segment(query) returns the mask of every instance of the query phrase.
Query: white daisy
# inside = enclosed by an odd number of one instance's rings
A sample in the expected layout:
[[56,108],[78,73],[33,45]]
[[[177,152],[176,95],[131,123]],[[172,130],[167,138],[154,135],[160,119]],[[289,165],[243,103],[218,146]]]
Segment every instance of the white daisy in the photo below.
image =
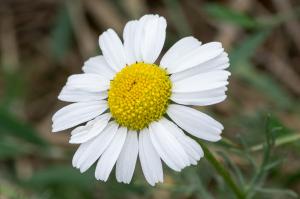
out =
[[98,180],[106,181],[116,164],[116,178],[118,182],[129,183],[132,179],[138,155],[146,181],[152,185],[158,182],[163,182],[163,176],[162,161],[173,170],[180,171],[187,166],[196,164],[203,156],[203,152],[199,144],[184,133],[184,131],[196,137],[213,142],[220,140],[223,126],[211,117],[186,105],[204,106],[218,103],[225,100],[229,74],[226,70],[229,66],[228,56],[219,42],[214,42],[203,44],[195,38],[191,36],[181,39],[171,47],[156,65],[157,59],[163,47],[166,35],[166,18],[156,15],[146,15],[138,20],[129,21],[126,25],[123,34],[123,43],[113,29],[108,29],[99,38],[99,44],[103,54],[89,59],[84,64],[83,69],[84,73],[70,76],[58,97],[60,100],[73,103],[59,110],[53,117],[53,132],[61,131],[78,125],[87,122],[86,124],[75,128],[72,132],[70,143],[80,145],[73,158],[73,166],[84,172],[88,169],[97,161],[95,176]]

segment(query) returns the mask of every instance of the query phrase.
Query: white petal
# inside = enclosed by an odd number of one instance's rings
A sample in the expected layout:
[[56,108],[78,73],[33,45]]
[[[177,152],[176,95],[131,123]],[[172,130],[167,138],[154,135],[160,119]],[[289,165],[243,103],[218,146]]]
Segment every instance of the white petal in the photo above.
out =
[[217,141],[221,139],[220,135],[223,129],[223,128],[222,124],[221,124],[209,116],[203,113],[192,108],[180,105],[171,104],[168,108],[167,113],[172,120],[183,129],[189,133],[199,138],[210,141]]
[[158,57],[163,47],[165,41],[166,33],[166,28],[167,24],[165,19],[164,17],[160,17],[157,15],[144,15],[146,16],[142,17],[140,21],[146,20],[144,21],[146,22],[141,22],[143,25],[144,34],[143,35],[143,40],[141,41],[142,47],[142,57],[144,62],[149,63],[154,63]]
[[118,182],[130,183],[131,180],[134,172],[135,167],[138,154],[138,143],[137,132],[135,131],[129,131],[127,134],[126,140],[124,144],[121,152],[116,164],[116,177]]
[[78,89],[70,89],[69,87],[65,86],[64,86],[58,97],[59,100],[69,102],[78,102],[91,101],[95,101],[107,98],[108,96],[107,91],[97,92],[93,92],[85,91]]
[[124,47],[127,60],[127,62],[129,65],[134,63],[139,60],[141,60],[141,56],[140,58],[136,57],[135,48],[135,43],[138,38],[135,36],[137,36],[136,34],[138,25],[138,21],[136,20],[132,20],[134,21],[129,21],[125,26],[123,33]]
[[[104,129],[107,125],[109,120],[110,120],[111,116],[109,113],[105,113],[107,114],[103,114],[94,119],[93,124],[90,124],[90,123],[85,126],[85,128],[80,128],[80,132],[73,133],[69,142],[72,143],[83,143],[93,138],[103,131]],[[77,128],[72,131],[76,131],[80,127],[77,127]]]
[[82,70],[86,73],[98,74],[104,76],[109,80],[113,79],[115,72],[109,65],[106,61],[104,57],[102,56],[97,56],[90,58],[86,61],[85,62],[83,67]]
[[107,181],[108,178],[113,168],[113,167],[117,160],[124,144],[126,138],[127,132],[127,128],[123,127],[120,127],[112,141],[108,147],[100,158],[97,164],[95,174],[96,179],[104,181]]
[[200,158],[203,157],[204,154],[202,149],[198,143],[196,141],[185,135],[183,131],[176,125],[172,122],[166,119],[167,118],[162,118],[160,121],[162,125],[164,125],[165,128],[168,128],[170,133],[172,133],[174,136],[182,146],[187,154],[188,154],[190,161],[190,163],[195,165]]
[[183,56],[198,48],[201,44],[202,43],[195,38],[191,36],[188,37],[185,37],[176,42],[165,54],[162,58],[160,64],[161,67],[166,68],[170,68]]
[[78,165],[78,161],[82,156],[82,155],[85,151],[91,142],[87,142],[82,144],[78,147],[78,148],[73,157],[72,162],[73,167],[77,168],[76,167],[77,163]]
[[77,74],[75,75],[71,75],[68,79],[66,85],[69,89],[79,89],[85,91],[93,92],[97,92],[106,91],[109,87],[109,80],[107,79],[103,76],[96,74]]
[[159,156],[153,146],[151,141],[149,129],[145,128],[139,133],[139,157],[143,173],[148,183],[153,186],[157,183],[159,182],[163,182],[163,175],[162,164]]
[[87,142],[82,144],[83,145],[88,145],[86,146],[85,146],[83,152],[80,153],[80,157],[73,161],[73,166],[80,169],[81,172],[85,172],[102,154],[105,151],[112,141],[117,132],[118,126],[115,122],[110,122],[106,127],[98,136],[91,140]]
[[131,21],[127,23],[124,32],[124,45],[128,55],[128,59],[130,63],[139,62],[154,63],[158,57],[162,49],[165,40],[166,32],[166,22],[165,18],[157,15],[144,15],[140,20],[136,21]]
[[126,66],[126,58],[125,54],[124,47],[120,39],[113,29],[109,29],[100,35],[99,40],[99,44],[106,61],[116,72],[119,72],[122,68]]
[[226,99],[226,97],[225,93],[227,89],[225,86],[216,89],[206,90],[205,91],[193,92],[184,93],[180,92],[173,92],[171,96],[171,99],[175,102],[180,104],[191,105],[203,106],[210,105],[221,102],[222,101]]
[[176,59],[174,61],[171,65],[166,65],[167,69],[171,74],[174,73],[186,70],[208,61],[220,55],[224,50],[222,47],[221,43],[217,42],[212,42],[205,44],[198,47],[192,50],[185,54],[183,54]]
[[203,73],[183,79],[182,80],[173,82],[173,85],[172,92],[184,92],[182,93],[191,92],[195,92],[213,89],[223,87],[227,85],[228,83],[228,78],[230,74],[230,72],[222,70],[216,70],[218,71],[214,71]]
[[197,75],[200,73],[202,73],[215,70],[220,70],[225,69],[229,67],[229,61],[228,54],[224,52],[223,53],[215,58],[198,65],[194,67],[188,69],[181,72],[175,73],[171,75],[171,79],[173,82],[176,81],[182,80],[182,79],[196,75]]
[[91,129],[92,127],[97,121],[100,116],[96,117],[95,119],[88,121],[85,125],[79,126],[74,129],[71,131],[71,135],[73,136],[77,134],[79,134],[83,131],[85,131]]
[[55,113],[52,118],[53,123],[52,128],[53,128],[53,132],[61,131],[75,126],[90,120],[96,117],[102,113],[108,108],[107,103],[106,101],[94,101],[90,102],[82,102],[74,103],[64,107]]
[[150,136],[154,147],[159,155],[166,164],[172,169],[176,171],[179,171],[185,167],[189,165],[189,159],[186,153],[181,145],[174,136],[170,133],[170,129],[165,128],[160,122],[152,122],[149,126]]
[[221,102],[225,100],[227,96],[226,95],[222,95],[222,96],[206,98],[200,98],[180,99],[174,100],[173,98],[173,101],[179,104],[188,105],[202,106],[206,106],[216,104]]

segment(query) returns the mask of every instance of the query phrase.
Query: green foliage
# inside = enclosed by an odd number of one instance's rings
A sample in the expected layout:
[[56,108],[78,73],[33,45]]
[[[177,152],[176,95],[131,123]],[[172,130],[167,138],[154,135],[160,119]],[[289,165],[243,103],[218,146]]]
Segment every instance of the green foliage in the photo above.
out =
[[271,76],[265,73],[259,72],[254,68],[250,61],[251,57],[255,54],[256,50],[265,40],[270,33],[270,29],[265,29],[267,30],[259,31],[249,36],[239,45],[230,53],[231,67],[232,72],[238,77],[241,78],[249,83],[258,90],[265,95],[274,102],[274,104],[281,108],[287,109],[291,108],[294,104],[289,95]]
[[[256,132],[249,132],[239,137],[239,141],[233,142],[234,141],[227,142],[225,138],[225,144],[218,144],[213,148],[211,144],[207,145],[202,141],[199,141],[205,153],[204,157],[207,162],[202,160],[200,164],[195,167],[197,168],[189,167],[179,174],[173,174],[174,183],[164,184],[160,187],[171,192],[173,198],[205,198],[209,199],[220,198],[242,198],[246,199],[267,198],[294,198],[298,195],[293,191],[279,187],[276,183],[266,180],[273,174],[278,171],[281,165],[286,163],[282,157],[278,156],[275,151],[284,144],[298,142],[299,136],[289,129],[283,126],[278,118],[271,116],[263,117],[262,115],[252,122],[257,123],[258,120],[257,128],[264,138],[256,141],[262,144],[253,145],[248,143],[248,136],[257,136]],[[300,175],[295,175],[295,182]],[[209,189],[212,184],[215,185],[213,189]],[[248,125],[253,127],[253,123]],[[248,131],[251,129],[246,126]],[[293,182],[291,179],[287,182]],[[278,177],[282,180],[284,178]]]
[[41,138],[31,126],[17,118],[11,113],[3,109],[0,109],[0,136],[3,135],[16,136],[14,137],[20,138],[31,143],[43,146],[47,145],[46,141]]
[[248,15],[239,11],[235,10],[231,8],[218,3],[207,3],[204,9],[208,14],[212,16],[219,21],[226,22],[237,26],[246,29],[252,30],[266,28],[271,28],[298,17],[300,16],[300,9],[299,7],[293,8],[292,12],[284,13],[279,13],[279,14],[264,18],[255,18]]
[[16,187],[11,185],[12,184],[3,183],[5,182],[0,182],[0,198],[7,199],[29,199],[23,191]]
[[[98,181],[94,178],[94,168],[83,174],[78,171],[70,166],[51,166],[44,169],[35,172],[33,176],[29,179],[21,183],[27,187],[40,193],[47,191],[49,198],[60,198],[64,199],[75,198],[94,198],[98,191],[100,192],[102,197],[109,198],[121,198],[125,195],[134,193],[138,195],[145,194],[147,190],[144,185],[134,184],[125,185],[118,183],[115,179],[111,179],[106,183]],[[103,194],[101,190],[107,190]]]
[[214,156],[204,144],[202,143],[201,145],[205,154],[205,158],[209,161],[216,170],[220,176],[222,176],[228,187],[230,187],[236,196],[236,198],[242,199],[246,197],[245,196],[244,191],[240,189],[231,177],[230,173],[220,164]]
[[256,28],[260,28],[262,25],[256,21],[256,20],[251,17],[247,15],[236,11],[220,4],[214,3],[208,3],[204,8],[204,10],[209,14],[213,16],[217,19],[228,22],[234,24],[238,25],[238,26],[250,29]]
[[181,37],[190,35],[192,31],[191,30],[189,25],[180,6],[180,2],[176,0],[164,0],[164,4],[165,3],[168,10],[168,12],[170,16],[170,18],[173,22],[177,31]]
[[[164,165],[164,183],[152,187],[147,184],[138,163],[131,184],[127,185],[116,182],[113,170],[107,183],[98,181],[94,178],[94,167],[84,173],[72,168],[70,159],[74,150],[59,144],[50,144],[41,137],[30,122],[21,118],[25,111],[21,109],[26,96],[26,87],[33,86],[24,82],[24,66],[22,65],[14,71],[7,71],[1,70],[4,94],[0,100],[0,198],[19,199],[63,199],[124,198],[173,198],[184,199],[188,198],[223,199],[241,198],[246,199],[290,199],[298,197],[296,193],[289,188],[299,187],[300,177],[300,171],[297,158],[299,154],[300,144],[300,133],[283,124],[293,123],[287,115],[299,116],[299,102],[268,72],[256,67],[255,58],[260,55],[258,49],[263,48],[266,40],[274,36],[275,28],[282,24],[299,17],[299,7],[295,7],[291,12],[274,14],[267,16],[259,17],[252,11],[251,16],[219,3],[208,3],[203,7],[199,7],[198,1],[163,0],[156,2],[147,1],[150,6],[148,10],[153,11],[158,5],[158,12],[165,15],[168,19],[168,35],[165,44],[165,50],[175,43],[179,37],[191,35],[214,38],[207,29],[218,24],[227,24],[238,28],[241,33],[235,40],[229,55],[231,64],[229,69],[232,73],[231,79],[254,91],[254,95],[264,98],[264,107],[259,107],[252,100],[250,105],[241,101],[246,99],[234,99],[240,96],[229,96],[229,102],[217,107],[216,115],[225,127],[222,140],[215,144],[199,141],[203,147],[205,155],[197,165],[188,167],[179,172],[173,172]],[[68,52],[76,52],[71,19],[64,2],[57,4],[59,8],[50,34],[45,37],[48,41],[49,48],[40,54],[51,53],[50,65],[44,67],[51,68],[55,64],[67,64],[76,62],[62,62]],[[83,15],[94,34],[98,34],[105,28],[108,23],[96,30],[94,26],[106,19],[97,20],[89,8],[83,8]],[[202,10],[210,16],[202,21],[207,25],[202,32],[191,26],[199,19],[191,19],[192,14],[184,12],[192,6],[191,10],[197,12],[202,16]],[[130,12],[130,6],[124,11],[124,1],[115,0],[107,4],[108,8],[116,2],[123,5],[116,8],[120,15]],[[50,73],[45,75],[47,79],[52,77]],[[21,58],[25,54],[20,50]],[[233,88],[230,82],[229,91]],[[286,45],[292,41],[287,39]],[[273,116],[265,116],[270,112]],[[282,29],[275,34],[281,34]]]
[[63,166],[56,166],[54,167],[49,167],[39,171],[35,172],[33,176],[28,180],[23,183],[24,185],[33,189],[38,190],[42,193],[42,192],[47,191],[49,195],[49,198],[60,198],[64,199],[73,198],[92,198],[92,190],[93,186],[90,186],[93,184],[94,180],[93,176],[89,174],[82,175],[81,173],[71,167]]
[[46,187],[51,186],[57,184],[64,185],[68,185],[76,187],[79,187],[84,190],[88,190],[89,188],[89,183],[93,181],[93,180],[92,176],[87,175],[83,175],[75,169],[71,167],[59,166],[54,166],[56,167],[51,167],[35,172],[33,176],[32,176],[30,180],[28,180],[27,184],[34,187]]
[[[243,175],[238,165],[232,161],[228,155],[222,150],[219,152],[224,159],[225,163],[227,163],[228,168],[224,167],[203,143],[201,143],[203,149],[205,153],[205,157],[211,164],[215,168],[217,172],[223,179],[226,185],[230,188],[237,198],[242,199],[250,199],[260,197],[267,195],[279,194],[285,196],[289,196],[294,198],[298,197],[296,193],[290,190],[284,190],[275,188],[271,188],[265,187],[266,179],[269,173],[279,165],[283,160],[276,158],[272,153],[279,144],[276,140],[277,134],[283,134],[287,131],[279,125],[279,121],[275,117],[268,116],[265,125],[265,141],[263,144],[263,155],[261,159],[261,163],[257,162],[254,158],[253,153],[250,149],[252,148],[247,145],[245,140],[241,137],[241,147],[237,147],[236,148],[237,144],[234,145],[235,150],[229,150],[235,153],[247,161],[252,165],[253,169],[253,174],[250,179],[246,181],[247,176]],[[292,142],[299,140],[299,136],[288,139]],[[236,182],[238,178],[239,183]],[[239,184],[240,186],[236,185]]]
[[0,108],[6,108],[10,106],[15,100],[22,97],[24,93],[25,87],[24,89],[25,85],[23,80],[23,76],[20,73],[16,72],[11,72],[5,71],[0,69],[0,72],[3,72],[4,80],[4,90],[5,95],[1,98],[0,99]]
[[27,147],[21,146],[21,148],[19,144],[9,140],[9,139],[2,138],[2,141],[0,143],[0,160],[5,159],[16,157],[25,154],[29,149]]
[[52,53],[55,59],[59,61],[59,60],[63,58],[70,48],[72,39],[72,33],[73,35],[71,24],[71,20],[70,20],[68,12],[65,6],[62,6],[57,16],[56,22],[54,27],[53,28],[52,32],[51,43],[50,41]]
[[239,66],[238,64],[240,64],[244,62],[249,62],[250,58],[256,53],[256,49],[264,42],[269,35],[271,31],[272,30],[266,29],[257,32],[249,36],[245,39],[229,53],[230,55],[230,57],[231,69],[236,70],[238,70]]
[[253,29],[254,33],[253,33],[247,37],[236,46],[230,53],[230,58],[231,66],[230,68],[235,75],[243,79],[248,82],[258,90],[259,90],[272,100],[274,100],[274,104],[275,104],[281,108],[288,109],[294,106],[295,103],[290,98],[288,93],[269,75],[264,73],[258,72],[251,63],[251,58],[256,54],[256,50],[260,47],[270,34],[275,26],[287,20],[291,19],[292,15],[288,13],[288,16],[280,14],[280,15],[264,21],[260,23],[255,19],[245,14],[219,4],[214,3],[210,3],[205,6],[205,11],[216,19],[228,22],[236,25],[243,28]]
[[267,20],[260,20],[260,23],[255,19],[247,15],[227,7],[221,5],[221,4],[210,3],[205,6],[205,11],[217,19],[229,22],[243,28],[254,29],[255,32],[250,35],[236,46],[230,53],[231,69],[234,74],[248,82],[258,90],[259,90],[272,100],[274,104],[281,108],[288,109],[293,108],[296,104],[292,100],[289,95],[276,80],[273,79],[269,74],[265,73],[258,72],[252,64],[251,59],[256,52],[257,48],[259,48],[267,38],[270,34],[275,26],[289,20],[294,17],[299,17],[299,7],[294,10],[295,13],[288,13],[276,15],[271,18]]

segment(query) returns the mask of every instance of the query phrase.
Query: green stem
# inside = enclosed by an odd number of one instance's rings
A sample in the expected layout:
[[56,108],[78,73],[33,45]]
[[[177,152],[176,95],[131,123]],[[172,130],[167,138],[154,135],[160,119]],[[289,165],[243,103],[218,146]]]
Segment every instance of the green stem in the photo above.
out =
[[[276,139],[275,142],[275,146],[279,146],[289,143],[299,140],[300,140],[300,134],[292,134],[290,135],[289,135],[282,137]],[[264,145],[262,144],[260,144],[258,145],[253,146],[249,149],[253,152],[257,152],[256,151],[262,150]]]
[[234,193],[238,199],[245,199],[246,197],[244,192],[240,190],[231,177],[228,171],[223,167],[209,150],[202,142],[201,145],[205,155],[205,157],[213,166],[216,170],[222,177],[226,183],[231,189]]

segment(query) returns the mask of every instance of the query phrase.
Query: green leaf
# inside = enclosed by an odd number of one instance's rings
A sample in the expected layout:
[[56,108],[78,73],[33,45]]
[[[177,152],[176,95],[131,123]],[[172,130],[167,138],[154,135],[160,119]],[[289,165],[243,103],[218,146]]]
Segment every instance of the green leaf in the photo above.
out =
[[24,90],[26,89],[26,85],[24,82],[24,76],[19,72],[12,72],[4,71],[0,66],[0,72],[3,73],[4,87],[4,95],[0,100],[0,104],[1,108],[7,108],[11,106],[15,100],[21,100],[24,94]]
[[249,62],[249,59],[255,54],[256,50],[266,39],[269,35],[270,33],[270,29],[264,29],[266,30],[259,31],[253,34],[248,37],[237,46],[229,53],[231,65],[232,66],[231,69],[234,70],[238,70],[240,62],[241,63]]
[[192,33],[191,28],[189,25],[188,21],[187,21],[182,9],[178,0],[164,0],[164,2],[166,5],[167,10],[171,20],[172,20],[173,24],[180,35],[181,36],[186,36]]
[[209,3],[204,6],[204,10],[210,15],[221,21],[223,21],[248,29],[252,29],[271,28],[283,24],[281,23],[286,23],[287,21],[299,18],[300,14],[300,8],[298,7],[292,8],[294,9],[287,12],[280,12],[277,14],[261,17],[257,17],[255,18],[233,9],[222,5],[223,4],[215,3]]
[[257,189],[260,189],[263,185],[270,170],[277,166],[281,162],[276,160],[272,160],[272,153],[274,148],[274,144],[276,139],[275,135],[273,133],[273,129],[278,127],[274,127],[272,123],[272,117],[268,116],[266,120],[265,127],[265,138],[266,138],[265,142],[263,146],[263,154],[262,161],[260,165],[253,176],[247,188],[247,197],[252,198],[256,195]]
[[46,141],[40,137],[37,133],[29,124],[25,123],[16,117],[6,110],[0,109],[0,134],[4,134],[16,137],[27,141],[38,145],[45,146],[47,145]]
[[256,188],[255,190],[258,192],[269,194],[272,194],[278,196],[278,195],[282,195],[289,196],[294,198],[298,198],[298,194],[295,192],[291,190],[286,189],[282,189],[268,188]]
[[263,43],[269,34],[271,30],[267,29],[266,30],[260,31],[251,35],[247,38],[231,52],[230,51],[231,68],[230,68],[235,75],[249,82],[250,84],[263,93],[271,100],[280,108],[288,109],[292,107],[294,103],[287,92],[270,76],[268,74],[257,71],[253,65],[251,64],[250,59],[255,53],[257,48]]
[[26,147],[22,146],[20,148],[20,145],[7,140],[6,138],[6,140],[2,140],[2,142],[0,142],[0,159],[6,159],[12,157],[14,157],[25,153],[29,150]]
[[70,17],[69,18],[68,12],[65,6],[62,6],[58,14],[56,21],[56,23],[52,31],[51,47],[53,56],[58,60],[62,59],[65,55],[66,53],[69,49],[71,45],[72,35],[72,29]]
[[100,191],[105,189],[105,192],[101,194],[103,198],[124,198],[125,195],[131,193],[142,195],[147,191],[144,186],[137,185],[133,183],[126,185],[116,182],[115,178],[111,177],[107,182],[96,181],[94,174],[95,171],[93,167],[88,171],[84,173],[80,173],[77,169],[75,169],[70,166],[52,166],[35,172],[33,176],[28,180],[23,182],[25,186],[27,186],[35,190],[39,190],[42,192],[48,191],[52,194],[52,198],[91,198],[91,195],[96,188],[101,188]]
[[236,163],[232,161],[226,153],[222,151],[217,152],[223,157],[224,161],[225,162],[226,162],[228,166],[229,166],[233,169],[234,173],[237,177],[239,181],[239,183],[242,187],[245,183],[245,182],[244,178],[240,169]]
[[50,167],[42,170],[36,171],[32,177],[27,181],[25,183],[30,186],[35,187],[45,187],[53,185],[68,185],[76,187],[80,187],[82,189],[88,189],[90,188],[90,184],[93,180],[93,177],[89,175],[83,174],[82,174],[77,170],[71,167],[66,166],[57,166],[53,167]]
[[291,110],[291,108],[295,108],[295,103],[290,96],[290,94],[272,77],[266,73],[263,73],[258,71],[250,64],[249,63],[247,67],[245,63],[244,66],[246,67],[241,68],[238,72],[237,74],[255,88],[259,91],[271,101],[276,107],[280,109]]
[[47,192],[51,196],[47,198],[69,199],[70,198],[75,199],[88,198],[86,199],[92,198],[92,192],[95,185],[95,181],[92,172],[87,172],[83,174],[77,170],[71,167],[67,166],[51,166],[41,170],[36,171],[31,178],[25,181],[21,182],[23,186],[30,188],[36,192],[44,193]]
[[257,28],[261,27],[260,23],[259,23],[254,19],[251,17],[240,12],[234,10],[228,7],[226,7],[220,4],[214,3],[208,3],[204,8],[204,9],[207,13],[220,20],[226,21],[233,24],[246,28],[252,29],[253,28]]
[[223,179],[226,183],[227,186],[230,187],[233,192],[238,199],[245,199],[246,197],[245,193],[237,185],[233,179],[228,171],[223,167],[209,150],[202,142],[201,145],[205,155],[205,157],[211,164]]

